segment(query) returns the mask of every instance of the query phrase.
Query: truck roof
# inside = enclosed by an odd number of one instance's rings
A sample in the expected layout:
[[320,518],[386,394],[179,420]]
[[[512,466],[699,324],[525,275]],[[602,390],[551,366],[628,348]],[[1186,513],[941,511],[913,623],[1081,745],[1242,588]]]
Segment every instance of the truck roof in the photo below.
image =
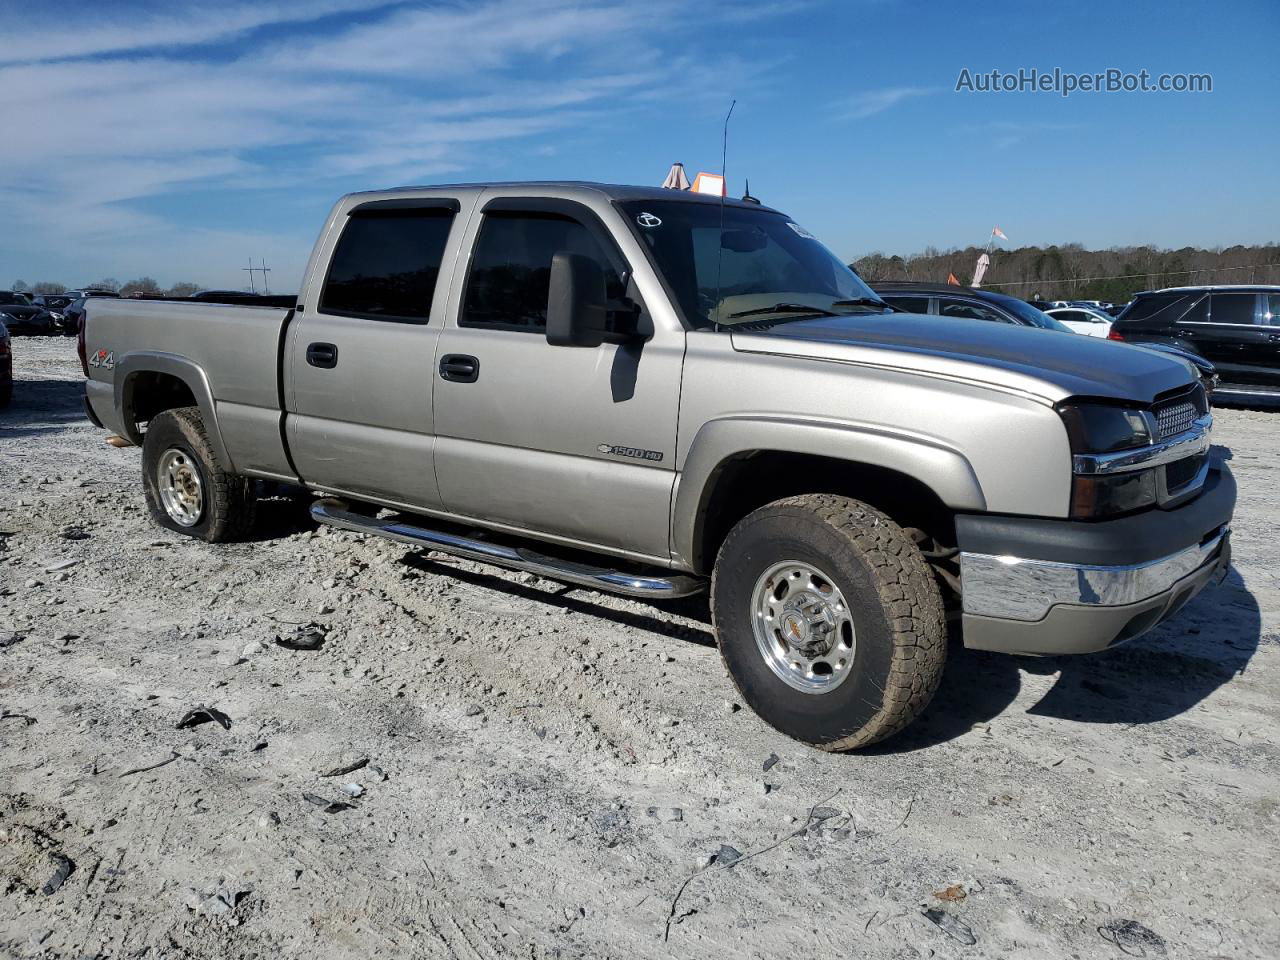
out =
[[[535,192],[541,189],[567,199],[589,195],[602,195],[613,201],[646,200],[682,201],[717,204],[722,200],[717,196],[659,187],[562,180],[558,181],[506,181],[402,186],[354,193],[349,196],[388,198],[422,196],[444,193],[455,197],[464,192],[478,192],[491,188],[509,188]],[[732,198],[724,198],[725,205],[778,212],[773,208],[755,202]]]

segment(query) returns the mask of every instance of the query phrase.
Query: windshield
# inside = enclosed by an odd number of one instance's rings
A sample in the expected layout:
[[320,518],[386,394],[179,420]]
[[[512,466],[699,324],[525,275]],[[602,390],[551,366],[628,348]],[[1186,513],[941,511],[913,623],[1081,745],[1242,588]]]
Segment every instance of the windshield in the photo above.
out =
[[619,205],[672,291],[690,324],[700,329],[763,321],[776,322],[814,315],[890,309],[844,264],[802,227],[778,213],[762,209],[678,200],[627,201]]
[[19,304],[24,305],[28,302],[20,295],[15,293],[4,291],[0,291],[0,304]]
[[1062,332],[1073,333],[1070,329],[1062,323],[1026,302],[1013,297],[1009,297],[999,300],[1001,305],[1027,323],[1036,327]]

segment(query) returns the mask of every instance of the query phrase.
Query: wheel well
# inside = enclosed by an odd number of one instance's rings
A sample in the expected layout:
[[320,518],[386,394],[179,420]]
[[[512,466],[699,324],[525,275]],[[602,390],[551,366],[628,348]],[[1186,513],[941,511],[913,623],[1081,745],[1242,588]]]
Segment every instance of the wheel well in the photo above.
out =
[[753,510],[782,498],[809,493],[831,493],[858,499],[880,510],[902,526],[917,528],[941,544],[955,544],[953,513],[926,484],[909,475],[881,466],[820,456],[776,451],[755,451],[735,456],[719,465],[703,495],[698,529],[695,535],[693,565],[699,573],[709,573],[721,544],[734,525]]
[[129,417],[137,424],[147,423],[162,411],[181,407],[198,405],[195,397],[188,385],[175,375],[150,371],[136,373],[129,381],[125,405]]

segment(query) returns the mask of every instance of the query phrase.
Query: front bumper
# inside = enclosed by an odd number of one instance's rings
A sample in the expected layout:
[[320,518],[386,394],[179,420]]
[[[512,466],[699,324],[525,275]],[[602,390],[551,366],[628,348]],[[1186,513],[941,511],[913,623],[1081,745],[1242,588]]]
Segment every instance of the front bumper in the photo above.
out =
[[[1235,482],[1224,465],[1209,474],[1202,495],[1180,507],[1099,523],[1012,518],[960,518],[957,524],[960,552],[964,643],[970,648],[1043,655],[1095,652],[1134,638],[1169,618],[1210,582],[1224,578],[1230,562],[1230,521],[1236,498]],[[1004,542],[998,553],[991,548],[996,541]]]

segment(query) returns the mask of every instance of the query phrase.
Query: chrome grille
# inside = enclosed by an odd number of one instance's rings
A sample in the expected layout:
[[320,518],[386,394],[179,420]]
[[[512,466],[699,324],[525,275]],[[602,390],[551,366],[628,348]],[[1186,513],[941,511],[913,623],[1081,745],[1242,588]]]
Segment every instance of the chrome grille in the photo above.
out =
[[1190,429],[1199,414],[1196,404],[1189,399],[1176,401],[1156,408],[1157,428],[1160,439],[1166,439]]

